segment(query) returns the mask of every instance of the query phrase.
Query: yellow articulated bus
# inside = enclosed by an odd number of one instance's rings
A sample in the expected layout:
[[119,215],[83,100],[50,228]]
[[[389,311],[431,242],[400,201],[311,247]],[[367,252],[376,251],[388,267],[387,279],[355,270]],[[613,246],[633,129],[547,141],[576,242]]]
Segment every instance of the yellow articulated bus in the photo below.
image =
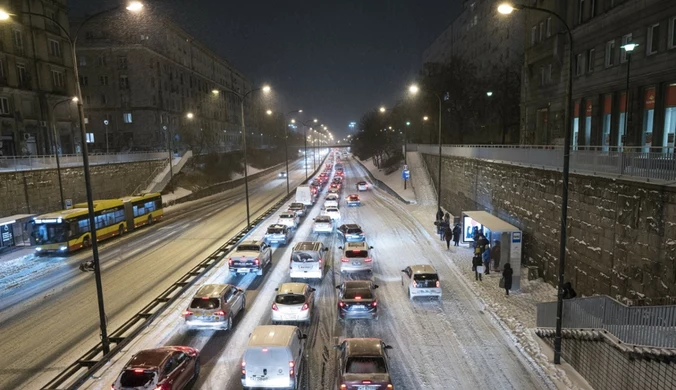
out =
[[[94,207],[97,241],[101,241],[115,236],[119,236],[138,227],[151,224],[161,219],[163,215],[161,196],[159,193],[153,193],[117,199],[94,200]],[[91,245],[91,237],[87,203],[78,203],[71,209],[50,213],[39,216],[34,219],[33,235],[37,244],[36,252],[40,254],[56,253],[65,254]]]

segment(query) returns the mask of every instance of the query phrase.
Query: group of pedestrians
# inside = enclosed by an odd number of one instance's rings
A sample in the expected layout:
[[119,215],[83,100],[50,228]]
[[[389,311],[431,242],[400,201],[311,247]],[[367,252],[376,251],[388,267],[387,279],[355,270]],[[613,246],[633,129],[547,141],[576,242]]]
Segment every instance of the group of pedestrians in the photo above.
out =
[[455,224],[455,226],[451,228],[450,214],[447,211],[444,215],[443,210],[439,209],[436,215],[436,220],[435,224],[437,227],[437,232],[440,236],[440,239],[446,241],[447,249],[450,249],[450,244],[453,240],[455,248],[459,246],[460,235],[462,230],[459,224]]

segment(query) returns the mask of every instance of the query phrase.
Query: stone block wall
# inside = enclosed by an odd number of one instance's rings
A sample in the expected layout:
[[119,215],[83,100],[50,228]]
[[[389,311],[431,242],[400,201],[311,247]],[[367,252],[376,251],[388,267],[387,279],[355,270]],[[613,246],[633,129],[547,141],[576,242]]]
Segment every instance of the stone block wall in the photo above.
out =
[[[653,300],[676,297],[676,188],[635,181],[571,174],[569,189],[568,232],[565,279],[571,281],[578,292],[586,295],[603,294],[616,298],[643,299]],[[524,234],[523,249],[523,264],[537,265],[542,276],[553,285],[557,283],[562,182],[560,172],[495,163],[476,159],[442,157],[442,205],[458,217],[462,211],[485,210],[522,229]],[[438,156],[423,154],[425,161],[436,188]]]
[[[18,214],[39,214],[61,209],[57,169],[45,169],[31,171],[9,172],[0,173],[0,217]],[[90,172],[94,199],[119,197],[131,194],[139,184],[146,182],[152,175],[157,173],[158,167],[166,165],[166,160],[138,162],[90,166]],[[82,167],[74,167],[61,169],[64,195],[64,199],[72,199],[74,204],[86,201],[86,196],[83,171]]]

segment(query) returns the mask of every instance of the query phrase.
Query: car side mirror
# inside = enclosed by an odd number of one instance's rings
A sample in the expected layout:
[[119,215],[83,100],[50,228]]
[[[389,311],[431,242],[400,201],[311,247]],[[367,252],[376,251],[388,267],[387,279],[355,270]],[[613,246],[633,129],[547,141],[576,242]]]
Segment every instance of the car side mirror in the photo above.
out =
[[374,285],[374,288],[377,288],[375,289],[379,288],[379,285]]
[[280,289],[278,288],[273,289],[276,291],[277,291]]
[[342,286],[338,285],[337,284],[336,289],[340,289],[341,287]]
[[386,345],[385,344],[384,349],[389,350],[394,348],[390,345]]
[[327,251],[330,249],[327,247],[325,247],[324,250]]
[[314,288],[310,288],[311,293],[312,292],[315,292],[317,290]]
[[333,349],[335,350],[339,350],[340,349],[340,345],[333,345]]
[[317,219],[313,218],[312,221],[313,219],[313,221]]
[[337,248],[341,250],[344,248],[341,246],[340,246]]
[[374,247],[372,246],[370,246],[369,249],[374,249]]
[[307,339],[307,334],[301,334],[300,337],[300,339],[305,340],[303,339]]
[[406,273],[406,270],[401,270],[401,272]]

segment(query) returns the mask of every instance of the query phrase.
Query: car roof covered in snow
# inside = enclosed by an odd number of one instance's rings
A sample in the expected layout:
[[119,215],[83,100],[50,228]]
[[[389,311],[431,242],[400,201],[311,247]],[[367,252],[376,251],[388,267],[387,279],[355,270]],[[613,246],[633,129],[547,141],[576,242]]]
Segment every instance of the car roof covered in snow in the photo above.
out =
[[350,339],[345,339],[346,351],[347,356],[384,356],[382,341],[376,338],[352,338]]

